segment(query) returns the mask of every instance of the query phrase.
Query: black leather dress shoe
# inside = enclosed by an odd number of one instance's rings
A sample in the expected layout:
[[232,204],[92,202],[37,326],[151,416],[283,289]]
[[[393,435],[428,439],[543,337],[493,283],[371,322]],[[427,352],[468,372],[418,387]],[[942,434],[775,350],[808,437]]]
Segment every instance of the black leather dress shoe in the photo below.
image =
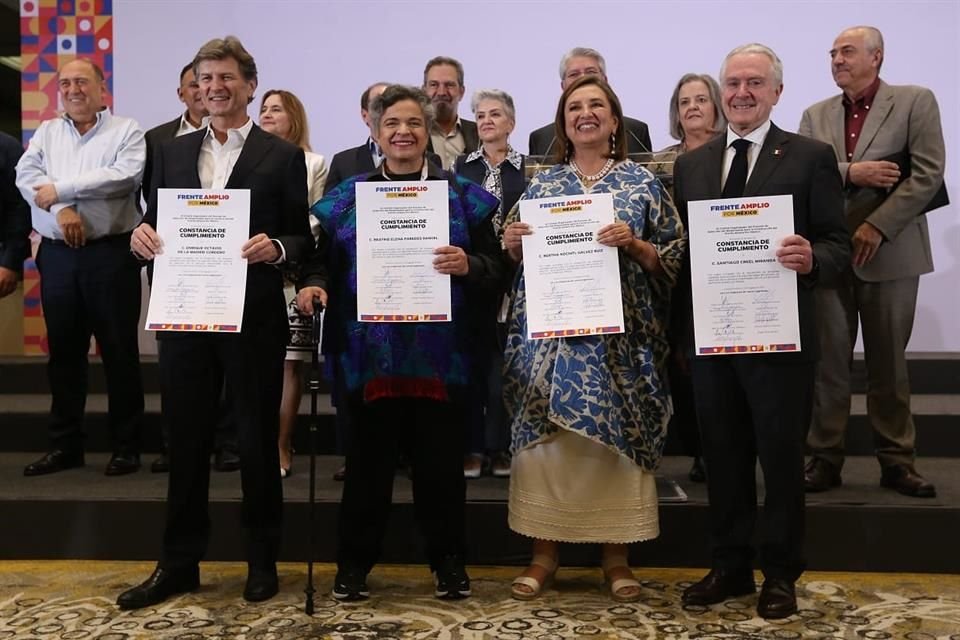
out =
[[116,453],[112,455],[105,469],[105,475],[110,476],[116,476],[129,474],[138,471],[140,467],[140,458],[138,454],[124,453]]
[[72,468],[81,467],[85,464],[83,452],[72,452],[59,449],[55,449],[50,452],[38,460],[28,465],[24,469],[24,476],[36,476],[54,473]]
[[692,465],[688,475],[689,479],[693,482],[701,483],[705,482],[707,478],[704,464],[702,458],[698,457],[694,457]]
[[752,571],[748,569],[735,570],[717,569],[712,569],[704,578],[684,590],[682,600],[684,604],[701,605],[708,605],[718,603],[732,597],[754,593],[756,589]]
[[244,599],[251,602],[259,602],[267,600],[278,594],[279,586],[278,576],[275,568],[271,569],[256,570],[252,569],[249,572],[243,594]]
[[169,472],[169,458],[168,454],[164,453],[151,463],[151,473],[164,473]]
[[832,488],[840,486],[842,482],[839,469],[831,463],[821,458],[814,456],[807,464],[804,471],[804,487],[806,492],[822,492]]
[[161,603],[174,595],[193,591],[199,587],[199,571],[196,567],[184,569],[171,570],[158,567],[145,582],[121,594],[116,601],[119,608],[125,610],[138,609]]
[[214,467],[216,471],[223,472],[230,472],[239,470],[241,465],[239,455],[229,450],[223,449],[216,452],[214,460]]
[[882,487],[893,489],[904,495],[912,497],[931,498],[936,497],[936,491],[935,486],[924,478],[910,465],[890,465],[882,469],[881,479],[880,483]]
[[796,613],[798,609],[794,583],[784,579],[774,578],[768,578],[763,583],[758,601],[757,610],[759,616],[765,619],[779,619],[788,617]]

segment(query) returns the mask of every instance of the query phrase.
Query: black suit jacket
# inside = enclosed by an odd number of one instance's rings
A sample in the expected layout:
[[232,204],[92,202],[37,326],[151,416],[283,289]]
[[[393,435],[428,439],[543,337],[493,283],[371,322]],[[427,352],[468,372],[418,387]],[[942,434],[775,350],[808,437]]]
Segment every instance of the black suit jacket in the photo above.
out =
[[15,183],[16,174],[15,167],[23,152],[23,147],[15,138],[0,131],[0,266],[19,273],[23,271],[23,263],[30,253],[29,235],[32,227],[30,206],[23,198]]
[[334,156],[331,162],[324,187],[323,194],[325,195],[344,180],[353,176],[371,172],[376,168],[373,161],[368,145],[365,143],[356,147],[338,152]]
[[163,143],[175,138],[180,127],[182,115],[170,121],[155,127],[145,133],[146,151],[146,160],[142,183],[142,191],[145,196],[149,197],[153,165],[153,154],[157,148]]
[[[464,139],[465,145],[464,153],[468,154],[479,148],[479,137],[476,122],[460,118],[461,131]],[[427,150],[430,154],[435,152],[432,142],[432,138],[428,138],[428,145]]]
[[[251,198],[250,237],[262,233],[283,243],[288,264],[298,263],[306,256],[312,244],[307,213],[306,165],[303,150],[253,125],[226,185],[226,189],[249,189]],[[155,151],[148,206],[143,222],[157,228],[157,190],[163,188],[201,189],[198,168],[198,159],[206,129],[161,143]],[[288,334],[288,325],[281,273],[277,266],[264,263],[248,265],[242,332],[264,328]]]
[[[850,245],[844,217],[842,182],[834,152],[827,144],[783,131],[772,124],[745,187],[744,196],[793,195],[795,233],[808,239],[812,243],[817,271],[798,278],[798,303],[801,349],[798,353],[760,354],[750,357],[805,361],[816,360],[819,349],[816,329],[813,287],[818,281],[835,281],[850,262]],[[685,226],[688,218],[688,202],[721,198],[722,188],[721,181],[726,134],[716,137],[701,147],[678,157],[674,167],[674,190],[676,204]],[[686,312],[692,318],[691,290],[688,255],[684,274],[680,281],[678,295],[684,295]],[[685,323],[688,328],[686,351],[691,356],[693,347],[692,320]]]
[[[647,124],[641,121],[624,116],[624,123],[627,139],[628,153],[647,153],[652,152],[652,145]],[[547,155],[556,150],[555,123],[551,123],[532,132],[529,137],[529,155]]]
[[[324,187],[323,196],[342,182],[347,179],[355,176],[372,172],[376,168],[368,146],[366,142],[359,146],[336,153],[332,159]],[[436,154],[428,152],[427,157],[428,161],[437,167],[441,167],[441,160]]]
[[[525,190],[526,185],[525,176],[525,161],[518,170],[508,163],[504,163],[501,168],[501,172],[503,212],[504,216],[511,210]],[[481,186],[486,176],[486,164],[480,159],[469,163],[465,162],[469,154],[465,154],[458,157],[455,163],[454,172]]]

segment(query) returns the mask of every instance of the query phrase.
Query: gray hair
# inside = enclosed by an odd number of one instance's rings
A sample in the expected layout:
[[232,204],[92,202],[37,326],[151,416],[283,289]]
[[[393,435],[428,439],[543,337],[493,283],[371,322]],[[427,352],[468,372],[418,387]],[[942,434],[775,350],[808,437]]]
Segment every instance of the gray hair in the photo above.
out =
[[565,79],[567,66],[572,58],[577,57],[588,57],[596,60],[600,69],[602,75],[606,77],[606,66],[604,57],[595,49],[584,47],[575,47],[564,54],[560,61],[559,70],[559,75],[562,82]]
[[871,26],[862,25],[845,29],[844,32],[857,31],[862,31],[864,36],[864,45],[868,53],[872,53],[878,50],[881,52],[880,61],[878,65],[878,72],[882,65],[885,51],[883,36],[879,29]]
[[482,89],[475,91],[471,99],[471,110],[475,116],[479,103],[484,100],[493,100],[501,102],[508,118],[514,122],[516,122],[514,101],[510,95],[503,91],[498,89]]
[[781,61],[772,49],[763,44],[755,43],[751,43],[737,47],[728,53],[723,62],[720,71],[720,82],[724,83],[726,67],[729,60],[736,55],[753,54],[758,54],[766,56],[770,60],[774,81],[777,86],[781,85],[783,81],[783,66]]
[[707,87],[710,99],[714,108],[715,116],[713,132],[723,131],[727,125],[726,119],[723,113],[720,87],[714,78],[708,74],[687,73],[680,78],[673,92],[669,107],[669,123],[670,135],[675,139],[682,141],[684,137],[684,132],[680,124],[679,107],[679,93],[683,86],[689,83],[698,81],[704,83]]
[[428,132],[432,129],[435,116],[435,110],[429,98],[424,91],[415,87],[396,84],[387,86],[384,92],[372,99],[369,106],[369,116],[372,129],[375,133],[379,133],[380,123],[384,113],[388,108],[399,102],[406,100],[412,100],[420,106],[424,119],[424,124]]

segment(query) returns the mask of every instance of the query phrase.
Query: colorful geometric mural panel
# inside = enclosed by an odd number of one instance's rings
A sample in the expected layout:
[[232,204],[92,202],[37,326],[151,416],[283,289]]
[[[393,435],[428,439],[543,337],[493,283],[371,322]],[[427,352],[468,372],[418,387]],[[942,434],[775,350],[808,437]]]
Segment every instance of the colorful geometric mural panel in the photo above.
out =
[[[112,107],[112,50],[113,41],[111,0],[20,0],[21,57],[24,65],[21,77],[23,142],[25,146],[42,121],[58,116],[59,102],[56,72],[64,64],[78,57],[91,59],[103,69],[108,87],[107,104]],[[27,260],[24,273],[24,355],[43,355],[48,352],[45,326],[40,298],[39,274],[33,260]]]

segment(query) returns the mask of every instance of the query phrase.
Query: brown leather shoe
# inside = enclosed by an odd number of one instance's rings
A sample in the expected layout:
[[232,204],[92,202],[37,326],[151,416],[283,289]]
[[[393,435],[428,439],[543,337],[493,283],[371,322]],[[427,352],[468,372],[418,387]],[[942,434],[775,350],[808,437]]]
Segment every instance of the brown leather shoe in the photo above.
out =
[[804,475],[804,487],[806,492],[822,492],[841,485],[842,481],[839,469],[831,463],[824,459],[815,456],[810,459],[805,468]]
[[735,570],[717,569],[712,569],[704,578],[684,590],[682,600],[684,604],[707,605],[718,603],[732,597],[754,593],[756,589],[752,571],[748,569]]
[[904,495],[912,497],[929,498],[937,497],[935,486],[924,478],[910,465],[891,465],[883,468],[880,483],[882,487],[893,489]]
[[776,578],[768,578],[763,583],[758,601],[757,610],[759,616],[765,619],[780,619],[788,617],[796,613],[798,609],[794,583],[784,579]]

